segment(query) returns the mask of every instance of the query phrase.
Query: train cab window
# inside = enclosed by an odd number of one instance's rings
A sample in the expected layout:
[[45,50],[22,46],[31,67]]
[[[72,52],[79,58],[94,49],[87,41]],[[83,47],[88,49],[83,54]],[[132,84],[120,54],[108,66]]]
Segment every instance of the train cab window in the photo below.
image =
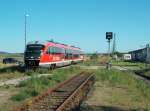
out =
[[26,48],[25,52],[25,56],[41,56],[39,55],[43,52],[44,46],[45,45],[39,45],[35,44],[37,45],[33,44],[29,44],[31,45],[27,45]]
[[29,51],[40,51],[44,49],[44,46],[42,45],[27,45],[26,50]]

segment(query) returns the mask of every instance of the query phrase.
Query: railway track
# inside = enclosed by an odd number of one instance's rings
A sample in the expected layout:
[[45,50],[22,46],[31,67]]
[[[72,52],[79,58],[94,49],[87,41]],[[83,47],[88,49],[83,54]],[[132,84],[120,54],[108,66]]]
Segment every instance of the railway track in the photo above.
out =
[[28,102],[23,104],[23,105],[19,107],[14,109],[13,111],[75,111],[77,110],[84,99],[92,86],[94,82],[94,75],[90,73],[84,72],[81,73],[62,83],[42,94]]

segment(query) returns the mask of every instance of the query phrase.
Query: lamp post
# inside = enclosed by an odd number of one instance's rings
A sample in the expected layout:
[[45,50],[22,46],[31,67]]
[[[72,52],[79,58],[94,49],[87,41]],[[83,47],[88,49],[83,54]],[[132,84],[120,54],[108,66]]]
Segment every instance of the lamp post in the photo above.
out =
[[27,29],[27,17],[29,16],[26,12],[24,17],[25,17],[24,27],[25,25],[24,33],[25,39],[24,37],[25,41],[25,49],[26,47],[26,37],[27,33],[26,35]]

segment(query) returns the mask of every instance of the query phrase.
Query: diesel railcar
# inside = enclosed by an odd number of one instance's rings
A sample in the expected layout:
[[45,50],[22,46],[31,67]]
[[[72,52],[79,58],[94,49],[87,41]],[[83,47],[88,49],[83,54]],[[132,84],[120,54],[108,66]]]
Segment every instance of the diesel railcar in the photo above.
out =
[[26,46],[26,48],[24,54],[24,62],[26,67],[46,67],[53,68],[61,66],[69,65],[75,63],[77,63],[83,61],[84,57],[83,52],[80,48],[59,43],[51,41],[42,42],[38,41],[32,41],[34,42],[29,42]]

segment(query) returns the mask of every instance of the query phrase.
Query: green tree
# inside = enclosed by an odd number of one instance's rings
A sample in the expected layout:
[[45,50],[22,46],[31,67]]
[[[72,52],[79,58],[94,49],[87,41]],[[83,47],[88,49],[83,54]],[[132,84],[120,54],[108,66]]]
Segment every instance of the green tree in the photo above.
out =
[[92,54],[90,58],[91,59],[98,59],[98,53],[96,52]]

